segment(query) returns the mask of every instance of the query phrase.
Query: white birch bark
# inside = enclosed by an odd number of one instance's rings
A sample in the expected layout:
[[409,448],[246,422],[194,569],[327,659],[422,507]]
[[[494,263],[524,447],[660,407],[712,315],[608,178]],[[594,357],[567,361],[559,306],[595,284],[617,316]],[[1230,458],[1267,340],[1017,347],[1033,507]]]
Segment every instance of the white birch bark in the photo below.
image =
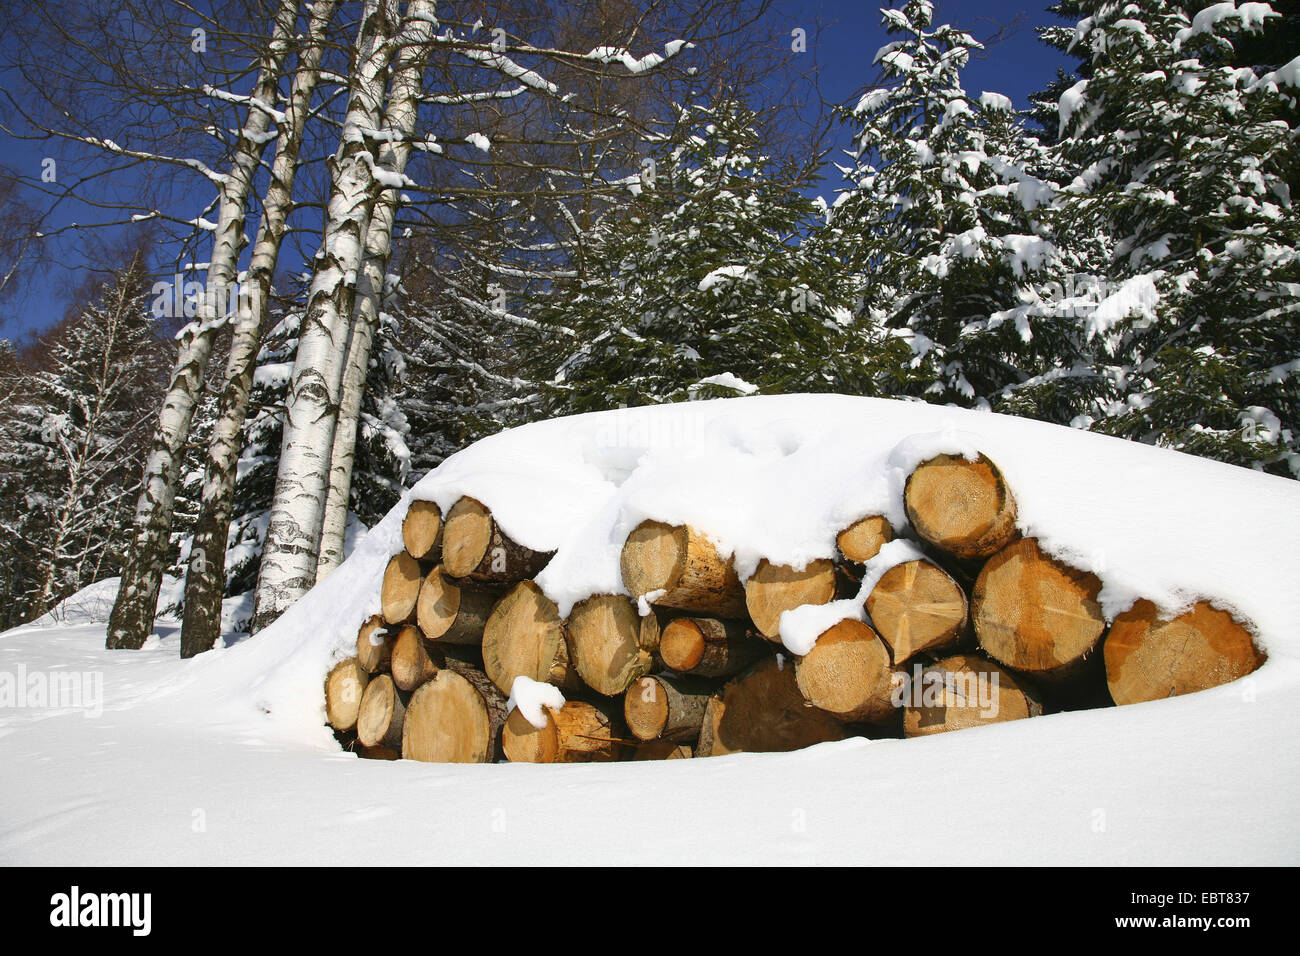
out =
[[433,0],[410,0],[399,45],[381,139],[385,143],[377,161],[385,187],[376,202],[366,237],[364,264],[358,282],[353,327],[349,342],[330,464],[330,476],[317,565],[317,580],[342,563],[358,426],[374,336],[379,324],[388,264],[391,257],[393,228],[400,197],[400,185],[411,150],[410,142],[415,130],[424,69],[435,27],[435,5]]
[[217,418],[207,451],[201,505],[186,579],[185,608],[181,640],[181,657],[189,657],[212,648],[221,635],[221,602],[225,587],[225,555],[244,425],[263,329],[268,312],[271,287],[292,203],[299,154],[319,77],[327,30],[339,6],[339,0],[315,0],[310,9],[307,37],[299,47],[293,82],[271,169],[271,179],[262,202],[263,212],[250,260],[244,293],[240,296]]
[[146,462],[134,519],[133,535],[106,637],[107,648],[140,648],[151,632],[170,534],[179,466],[215,339],[224,319],[225,306],[238,275],[238,258],[245,243],[244,226],[250,186],[266,144],[283,63],[296,26],[299,0],[281,0],[261,64],[246,116],[236,142],[229,172],[220,180],[218,204],[219,208],[204,296],[196,320],[182,333],[177,359],[160,412],[157,430]]
[[363,263],[363,249],[377,192],[374,171],[374,139],[395,46],[396,0],[368,0],[363,18],[361,54],[350,78],[349,98],[339,149],[332,161],[332,180],[321,249],[318,253],[299,339],[287,401],[279,470],[259,572],[251,630],[257,631],[275,619],[315,583],[317,564],[340,392],[352,323],[356,286]]

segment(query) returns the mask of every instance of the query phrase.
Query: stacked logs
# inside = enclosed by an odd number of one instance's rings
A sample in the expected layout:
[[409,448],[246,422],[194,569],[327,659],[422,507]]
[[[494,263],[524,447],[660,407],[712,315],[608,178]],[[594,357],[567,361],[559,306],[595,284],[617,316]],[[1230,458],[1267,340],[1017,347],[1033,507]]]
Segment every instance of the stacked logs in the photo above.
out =
[[[805,655],[792,658],[780,644],[783,612],[852,597],[895,530],[882,515],[865,515],[838,533],[838,556],[793,567],[763,560],[744,582],[707,536],[690,527],[646,520],[630,532],[621,553],[624,594],[598,594],[576,604],[566,619],[533,579],[551,557],[514,541],[481,501],[463,496],[444,515],[433,502],[413,501],[402,526],[404,548],[387,564],[381,586],[381,611],[359,628],[355,655],[334,665],[325,682],[326,718],[342,742],[364,757],[454,762],[574,762],[679,758],[794,749],[853,736],[910,738],[1083,707],[1142,702],[1213,687],[1252,672],[1264,659],[1243,623],[1204,601],[1172,619],[1144,600],[1108,624],[1098,602],[1101,580],[1056,558],[1018,530],[1015,498],[998,468],[989,459],[939,455],[914,468],[903,493],[915,557],[872,572],[860,611],[829,626]],[[554,686],[565,696],[562,706],[542,706],[532,720],[507,702],[519,677]]]

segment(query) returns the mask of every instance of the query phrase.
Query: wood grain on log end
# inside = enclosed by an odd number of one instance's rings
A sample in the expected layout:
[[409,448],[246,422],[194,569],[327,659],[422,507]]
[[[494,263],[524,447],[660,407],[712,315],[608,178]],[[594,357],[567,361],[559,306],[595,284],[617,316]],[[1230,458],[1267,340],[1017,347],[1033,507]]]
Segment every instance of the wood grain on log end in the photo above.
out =
[[803,700],[843,721],[874,723],[895,717],[897,710],[891,698],[893,671],[888,650],[878,634],[866,624],[854,619],[844,619],[820,635],[814,647],[794,664],[796,683]]
[[[565,625],[570,659],[580,678],[593,690],[602,695],[611,696],[622,694],[631,684],[654,668],[660,637],[658,626],[644,623],[634,602],[627,595],[594,595],[575,605]],[[647,647],[643,641],[653,642]]]
[[600,762],[616,760],[622,756],[624,747],[619,728],[608,709],[584,701],[568,701],[560,708],[543,707],[546,720],[544,728],[534,727],[517,708],[511,711],[505,723],[502,736],[502,748],[507,759],[513,762],[546,763]]
[[337,731],[346,732],[355,728],[362,697],[370,676],[354,656],[335,663],[328,673],[324,684],[326,716],[328,724]]
[[957,582],[941,568],[925,559],[900,563],[884,573],[866,599],[866,607],[875,629],[891,650],[894,664],[899,666],[919,652],[951,646],[964,636],[968,627],[969,609],[965,592]]
[[702,612],[721,617],[740,618],[746,615],[743,589],[729,559],[722,558],[707,537],[686,526],[675,526],[653,521],[644,521],[629,534],[621,553],[621,567],[624,586],[634,597],[657,594],[652,603],[682,610]]
[[1043,707],[1036,691],[1025,682],[994,663],[976,655],[960,654],[942,659],[922,671],[920,687],[914,686],[911,674],[903,690],[905,737],[916,737],[1042,715]]
[[364,692],[357,720],[357,737],[361,745],[368,748],[380,747],[400,751],[403,725],[408,695],[398,690],[390,675],[383,674],[370,681]]
[[1107,683],[1112,699],[1119,705],[1155,700],[1211,688],[1245,676],[1259,667],[1266,660],[1247,628],[1230,614],[1202,601],[1173,619],[1162,619],[1154,603],[1142,599],[1115,619],[1105,640],[1104,653]]
[[623,715],[628,728],[633,736],[643,741],[661,738],[684,742],[693,742],[698,738],[706,707],[717,685],[698,679],[661,675],[643,677],[626,690],[623,703]]
[[953,455],[940,455],[919,465],[908,478],[905,489],[905,504],[908,518],[917,533],[928,542],[961,559],[972,559],[990,556],[1017,538],[1015,499],[997,467],[982,454],[975,462]]
[[976,581],[971,612],[980,646],[999,664],[1048,679],[1070,673],[1094,649],[1107,626],[1097,599],[1102,585],[1096,575],[1072,567],[1043,553],[1034,538],[1016,541],[989,559]]
[[577,676],[571,665],[562,621],[555,603],[545,596],[535,582],[528,580],[516,584],[494,607],[487,620],[481,645],[485,672],[503,693],[509,694],[515,678],[521,675],[540,682],[551,683],[567,691],[577,688]]
[[479,687],[449,666],[441,670],[412,694],[405,715],[402,743],[402,756],[408,759],[432,762],[477,763],[493,762],[500,755],[500,732],[504,717],[504,699],[484,680]]
[[415,500],[411,502],[402,524],[402,533],[404,545],[407,552],[419,560],[435,560],[441,543],[443,522],[441,509],[435,502]]
[[389,560],[384,572],[381,587],[381,610],[385,621],[390,624],[414,623],[419,591],[424,578],[419,561],[403,550]]
[[438,671],[441,661],[432,655],[419,628],[413,625],[406,625],[399,629],[393,643],[390,659],[390,673],[397,688],[404,691],[412,691],[433,677]]
[[836,576],[834,562],[824,559],[811,560],[803,569],[797,570],[790,566],[773,564],[764,559],[759,564],[754,573],[745,583],[746,608],[755,627],[762,636],[774,642],[780,642],[780,614],[804,605],[821,605],[833,600],[836,593]]
[[855,522],[837,534],[837,546],[844,560],[859,564],[863,564],[876,556],[884,545],[893,539],[893,530],[888,520],[882,516],[867,516]]

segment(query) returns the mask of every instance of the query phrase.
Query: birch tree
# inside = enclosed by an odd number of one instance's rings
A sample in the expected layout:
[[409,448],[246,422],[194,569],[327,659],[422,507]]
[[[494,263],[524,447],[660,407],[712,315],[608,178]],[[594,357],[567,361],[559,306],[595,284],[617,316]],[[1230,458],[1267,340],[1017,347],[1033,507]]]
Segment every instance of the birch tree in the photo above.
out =
[[[378,311],[390,238],[386,211],[381,212],[371,249],[374,269],[368,280],[364,274],[370,226],[376,214],[375,203],[389,186],[425,192],[428,203],[450,202],[479,190],[462,182],[457,193],[420,185],[379,162],[385,140],[391,145],[402,139],[394,124],[379,137],[373,102],[374,91],[363,66],[355,76],[354,94],[343,129],[322,250],[318,257],[286,415],[279,476],[257,590],[254,631],[266,625],[315,584],[319,567],[330,568],[339,559],[360,394],[355,386],[342,415],[344,376],[351,362],[354,382],[363,379],[373,325],[369,310],[353,315],[359,299],[351,277],[374,295],[362,309]],[[462,121],[481,105],[501,98],[559,105],[567,113],[584,108],[541,71],[549,64],[606,69],[615,64],[633,75],[646,74],[690,48],[686,40],[669,40],[663,51],[636,57],[622,45],[601,45],[584,54],[530,43],[480,23],[442,25],[443,31],[430,34],[426,46],[445,55],[438,68],[442,85],[393,118],[414,125],[421,102],[444,108]],[[456,160],[472,166],[474,152],[491,154],[494,145],[483,130],[470,127],[461,135]],[[576,142],[571,126],[559,126],[559,135],[533,139],[531,145],[555,148]],[[410,136],[428,157],[443,157],[446,147],[427,136]],[[603,118],[608,128],[629,118],[614,110]],[[335,486],[334,505],[329,504],[331,482]],[[419,89],[417,70],[409,89]],[[335,471],[335,451],[342,456]],[[603,184],[611,193],[619,186]]]
[[133,524],[132,540],[119,591],[110,619],[105,645],[110,648],[140,648],[150,632],[165,560],[180,460],[215,339],[226,318],[224,310],[237,279],[239,257],[246,241],[244,230],[250,187],[277,113],[274,109],[283,63],[297,23],[298,0],[281,0],[261,62],[256,82],[248,98],[244,123],[235,144],[228,173],[212,177],[218,188],[218,213],[205,289],[196,320],[181,333],[175,367],[159,415],[157,430],[145,466]]
[[364,246],[380,182],[375,173],[376,137],[384,101],[385,86],[396,48],[397,12],[395,0],[367,0],[358,40],[359,58],[349,79],[349,98],[338,150],[332,162],[332,180],[321,247],[317,254],[290,387],[276,488],[258,582],[252,626],[254,632],[274,619],[314,584],[339,400],[356,295],[356,280],[363,266]]
[[355,314],[344,367],[337,424],[330,459],[330,477],[323,517],[317,577],[326,574],[342,562],[359,417],[368,374],[372,344],[379,320],[392,244],[392,235],[399,199],[399,187],[406,182],[405,171],[415,130],[424,67],[436,23],[433,0],[411,0],[400,40],[384,127],[380,134],[381,149],[377,161],[384,189],[376,203],[366,236],[364,264],[358,280]]
[[236,469],[262,333],[267,321],[273,281],[293,202],[294,184],[314,93],[319,81],[327,30],[339,6],[339,0],[317,0],[311,6],[307,36],[299,48],[292,87],[280,128],[268,186],[262,201],[263,210],[244,286],[251,294],[240,295],[232,329],[230,352],[216,422],[206,457],[200,514],[190,554],[180,655],[186,658],[211,648],[220,637],[222,596],[226,585],[225,556],[235,489]]

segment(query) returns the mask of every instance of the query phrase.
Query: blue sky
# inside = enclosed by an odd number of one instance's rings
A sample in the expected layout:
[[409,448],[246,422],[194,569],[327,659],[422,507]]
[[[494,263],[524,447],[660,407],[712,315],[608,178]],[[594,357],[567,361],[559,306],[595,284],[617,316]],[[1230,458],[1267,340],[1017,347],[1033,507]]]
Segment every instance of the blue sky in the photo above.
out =
[[[1066,22],[1047,12],[1046,5],[1002,0],[937,0],[935,21],[954,24],[982,42],[1007,27],[1006,36],[972,60],[964,75],[967,88],[973,92],[994,91],[1010,96],[1018,107],[1028,106],[1028,96],[1054,77],[1057,66],[1069,67],[1067,60],[1038,40],[1034,27]],[[824,95],[833,100],[847,99],[875,74],[870,62],[876,50],[888,40],[879,16],[882,4],[849,0],[796,0],[787,7],[797,16],[801,12],[828,25],[816,39],[815,55],[821,68]]]
[[[1051,80],[1058,66],[1069,68],[1069,62],[1037,39],[1034,27],[1059,22],[1041,6],[1006,0],[938,0],[935,21],[953,23],[983,41],[1002,31],[1002,38],[972,60],[964,75],[967,88],[975,94],[989,89],[1008,95],[1018,107],[1028,106],[1028,96]],[[880,3],[849,0],[779,0],[771,21],[779,39],[796,26],[807,30],[809,67],[815,67],[822,97],[831,103],[849,100],[876,76],[872,61],[875,51],[888,39],[881,24]],[[66,241],[52,251],[51,261],[0,313],[0,318],[8,316],[0,335],[15,338],[58,321],[68,306],[67,291],[78,285],[86,264]],[[48,146],[9,140],[0,135],[0,156],[7,165],[37,171]],[[828,197],[839,185],[837,172],[831,167],[819,191]],[[50,225],[61,225],[78,214],[72,209]],[[0,74],[0,86],[12,82],[13,77]],[[196,197],[199,206],[209,197]],[[841,158],[832,153],[830,162]]]
[[[1067,23],[1047,11],[1045,5],[1004,0],[936,0],[935,23],[952,23],[988,45],[963,71],[963,84],[974,96],[988,90],[1009,96],[1018,109],[1028,108],[1030,95],[1040,90],[1055,77],[1058,67],[1069,70],[1074,63],[1038,39],[1035,27]],[[849,101],[877,74],[871,63],[877,49],[891,40],[881,23],[881,3],[849,0],[793,0],[785,7],[794,22],[803,19],[823,26],[815,37],[809,26],[809,55],[815,58],[823,97],[832,103]],[[830,193],[839,185],[837,171],[829,169],[821,192]]]

